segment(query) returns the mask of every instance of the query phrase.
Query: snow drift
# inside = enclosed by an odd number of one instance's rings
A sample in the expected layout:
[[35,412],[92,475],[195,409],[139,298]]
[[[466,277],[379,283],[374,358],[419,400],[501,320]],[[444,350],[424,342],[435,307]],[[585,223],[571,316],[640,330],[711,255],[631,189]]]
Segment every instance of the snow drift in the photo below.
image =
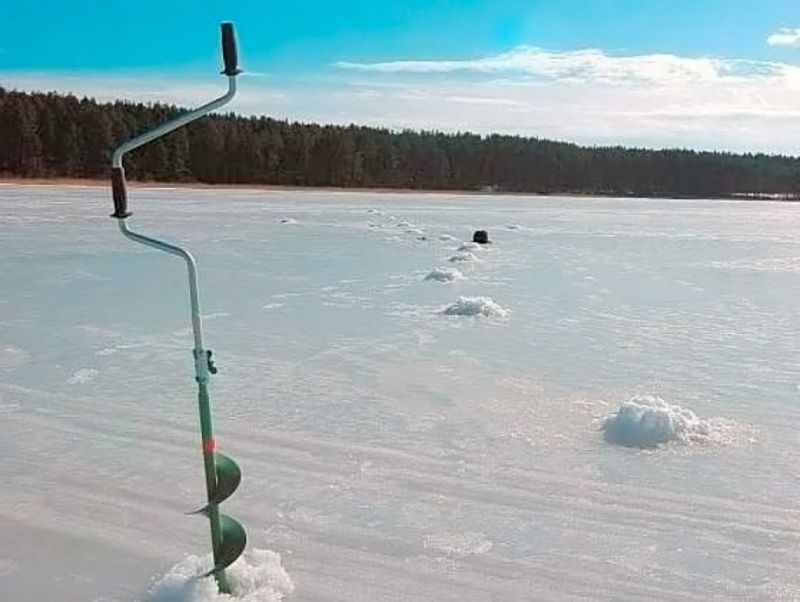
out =
[[478,261],[478,257],[474,254],[470,252],[462,252],[460,251],[455,254],[449,258],[449,262],[465,262]]
[[425,278],[426,281],[448,282],[452,282],[464,279],[464,275],[459,270],[452,268],[434,268]]
[[722,424],[718,421],[700,419],[692,410],[669,404],[659,397],[651,395],[642,395],[623,402],[617,410],[605,418],[603,425],[605,438],[608,442],[623,445],[650,448],[672,441],[678,441],[688,443],[704,443],[720,438]]
[[445,308],[442,312],[446,315],[463,316],[478,316],[503,318],[507,316],[509,312],[501,306],[488,297],[459,297],[456,302]]
[[458,247],[457,251],[462,252],[470,252],[482,250],[483,246],[475,242],[465,242]]
[[234,563],[226,572],[232,591],[232,596],[219,594],[213,577],[202,577],[212,565],[211,556],[190,556],[176,565],[165,575],[155,583],[149,592],[147,602],[231,602],[235,600],[242,602],[282,602],[284,596],[293,592],[294,584],[282,566],[280,555],[274,551],[254,549]]

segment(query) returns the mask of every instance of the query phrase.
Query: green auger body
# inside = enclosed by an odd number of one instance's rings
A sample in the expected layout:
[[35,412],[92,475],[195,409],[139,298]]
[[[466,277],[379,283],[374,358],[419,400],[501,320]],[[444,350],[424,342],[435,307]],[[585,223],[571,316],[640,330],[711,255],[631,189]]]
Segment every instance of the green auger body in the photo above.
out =
[[219,504],[229,498],[238,487],[241,481],[241,471],[237,464],[229,457],[216,451],[216,443],[213,434],[208,386],[204,379],[198,378],[198,400],[208,504],[196,512],[209,517],[213,554],[214,567],[206,574],[215,576],[221,593],[231,593],[224,570],[238,558],[245,548],[247,539],[245,529],[234,517],[219,513]]

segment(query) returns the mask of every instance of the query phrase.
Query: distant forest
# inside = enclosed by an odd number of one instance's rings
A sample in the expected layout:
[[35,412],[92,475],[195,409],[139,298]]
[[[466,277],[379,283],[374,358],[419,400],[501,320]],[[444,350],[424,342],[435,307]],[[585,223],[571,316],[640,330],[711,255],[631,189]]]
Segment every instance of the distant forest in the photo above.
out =
[[[155,181],[349,187],[373,187],[442,190],[490,190],[513,192],[686,197],[728,197],[742,195],[800,196],[800,159],[784,156],[578,146],[574,144],[506,135],[451,134],[422,131],[396,131],[359,126],[325,126],[230,114],[209,116],[137,151],[126,158],[126,173],[130,179]],[[0,176],[107,178],[112,150],[121,142],[186,110],[174,106],[123,101],[103,103],[70,95],[19,92],[0,89]]]

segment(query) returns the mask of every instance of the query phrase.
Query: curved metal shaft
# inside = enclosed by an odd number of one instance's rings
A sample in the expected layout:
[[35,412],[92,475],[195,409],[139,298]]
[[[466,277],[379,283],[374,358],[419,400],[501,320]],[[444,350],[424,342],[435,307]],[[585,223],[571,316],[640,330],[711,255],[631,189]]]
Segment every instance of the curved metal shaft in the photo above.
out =
[[188,113],[182,115],[170,121],[124,143],[115,150],[112,159],[112,167],[121,167],[123,155],[151,141],[169,133],[199,118],[229,102],[236,95],[236,76],[228,76],[228,90],[226,94]]
[[[192,325],[195,345],[195,371],[198,382],[206,382],[208,378],[208,368],[203,343],[202,320],[200,312],[196,265],[193,257],[188,251],[174,244],[133,231],[127,226],[127,219],[119,219],[119,226],[122,233],[130,239],[145,245],[183,258],[187,265],[189,281]],[[228,91],[223,95],[193,110],[121,144],[115,151],[112,158],[112,168],[122,168],[122,160],[125,154],[181,127],[224,105],[234,97],[237,91],[236,76],[228,76]]]
[[122,234],[134,241],[171,254],[180,257],[185,260],[187,267],[190,293],[191,319],[194,337],[195,359],[195,371],[198,382],[206,382],[208,378],[208,369],[203,342],[202,319],[200,310],[196,264],[193,256],[186,250],[178,246],[134,231],[129,228],[126,219],[120,219],[118,223]]

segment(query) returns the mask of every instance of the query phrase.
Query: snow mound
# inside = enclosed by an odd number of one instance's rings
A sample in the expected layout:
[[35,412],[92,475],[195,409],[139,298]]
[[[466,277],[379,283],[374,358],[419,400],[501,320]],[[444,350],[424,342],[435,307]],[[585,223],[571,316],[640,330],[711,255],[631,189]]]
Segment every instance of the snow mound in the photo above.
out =
[[454,241],[458,239],[456,237],[449,234],[443,234],[439,236],[439,240],[444,241]]
[[463,275],[459,270],[452,268],[434,268],[425,278],[426,281],[448,282],[452,282],[465,279]]
[[691,410],[669,404],[659,397],[651,395],[640,395],[622,403],[616,412],[606,417],[603,424],[605,438],[608,442],[622,445],[648,448],[652,448],[671,441],[702,444],[722,440],[726,426],[722,421],[701,419]]
[[407,228],[405,231],[406,234],[420,236],[424,235],[424,231],[418,228]]
[[292,218],[282,218],[280,221],[281,224],[285,224],[289,225],[298,223],[296,219]]
[[477,261],[478,257],[474,254],[470,252],[458,252],[449,258],[449,262],[466,262]]
[[248,602],[281,602],[285,596],[293,592],[294,584],[282,566],[280,554],[272,551],[255,549],[235,562],[226,572],[233,595],[219,594],[213,577],[202,577],[212,565],[211,556],[190,556],[176,565],[153,585],[148,594],[147,602]]
[[467,316],[477,316],[502,318],[507,317],[509,311],[505,309],[488,297],[459,297],[456,302],[445,308],[442,312],[446,315]]
[[466,242],[458,247],[457,251],[462,252],[469,252],[478,251],[482,249],[482,245],[474,242]]

